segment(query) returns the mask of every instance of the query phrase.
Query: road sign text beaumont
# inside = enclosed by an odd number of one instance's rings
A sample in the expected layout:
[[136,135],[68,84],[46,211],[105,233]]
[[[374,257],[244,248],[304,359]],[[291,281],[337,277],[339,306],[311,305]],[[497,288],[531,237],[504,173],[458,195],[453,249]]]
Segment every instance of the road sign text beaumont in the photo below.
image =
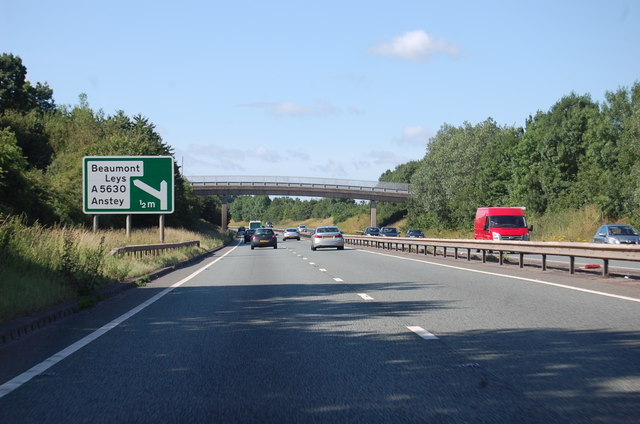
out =
[[101,165],[91,164],[91,172],[118,173],[134,173],[138,175],[142,173],[142,168],[141,164],[126,166],[115,166]]

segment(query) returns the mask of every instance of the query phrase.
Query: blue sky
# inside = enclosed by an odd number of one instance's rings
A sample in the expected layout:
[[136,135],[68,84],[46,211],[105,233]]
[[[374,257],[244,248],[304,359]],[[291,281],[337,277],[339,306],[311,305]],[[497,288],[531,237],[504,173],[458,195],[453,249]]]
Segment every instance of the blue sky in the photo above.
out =
[[129,116],[141,114],[153,122],[187,176],[222,175],[295,176],[376,180],[386,170],[424,156],[428,140],[445,124],[479,123],[490,117],[501,125],[523,126],[528,116],[548,108],[569,93],[590,94],[595,101],[602,101],[606,92],[629,86],[640,80],[640,2],[632,0],[540,1],[269,1],[66,1],[0,0],[0,52],[21,56],[31,82],[49,82],[57,105],[77,105],[80,93],[86,93],[91,107],[110,115],[121,109]]

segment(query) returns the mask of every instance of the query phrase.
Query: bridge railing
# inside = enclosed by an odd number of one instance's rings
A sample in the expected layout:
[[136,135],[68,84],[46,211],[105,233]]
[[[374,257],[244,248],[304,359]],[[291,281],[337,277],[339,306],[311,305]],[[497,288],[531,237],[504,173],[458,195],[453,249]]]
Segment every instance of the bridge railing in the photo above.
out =
[[252,184],[261,185],[270,184],[279,185],[283,184],[331,186],[356,187],[410,192],[410,184],[402,183],[372,181],[343,179],[335,179],[304,177],[271,176],[186,176],[187,180],[193,184]]

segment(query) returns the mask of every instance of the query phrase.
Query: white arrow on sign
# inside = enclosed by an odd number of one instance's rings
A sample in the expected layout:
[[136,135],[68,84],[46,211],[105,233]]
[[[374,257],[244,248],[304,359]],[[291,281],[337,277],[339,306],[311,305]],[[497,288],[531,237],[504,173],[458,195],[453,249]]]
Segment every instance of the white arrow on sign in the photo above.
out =
[[157,190],[145,183],[137,179],[132,181],[135,186],[146,192],[160,201],[160,210],[168,210],[168,197],[167,182],[163,180],[160,184],[160,190]]

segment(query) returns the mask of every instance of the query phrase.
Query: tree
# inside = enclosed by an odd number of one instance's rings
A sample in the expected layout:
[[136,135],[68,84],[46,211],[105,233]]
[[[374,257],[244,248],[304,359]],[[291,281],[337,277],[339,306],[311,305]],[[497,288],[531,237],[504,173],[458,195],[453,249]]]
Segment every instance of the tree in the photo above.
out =
[[26,79],[27,69],[22,63],[22,59],[11,54],[3,53],[0,57],[0,113],[9,110],[15,110],[21,112],[27,112],[34,109],[44,112],[55,110],[55,104],[52,97],[54,92],[48,87],[47,83],[42,84],[38,82],[34,88]]

